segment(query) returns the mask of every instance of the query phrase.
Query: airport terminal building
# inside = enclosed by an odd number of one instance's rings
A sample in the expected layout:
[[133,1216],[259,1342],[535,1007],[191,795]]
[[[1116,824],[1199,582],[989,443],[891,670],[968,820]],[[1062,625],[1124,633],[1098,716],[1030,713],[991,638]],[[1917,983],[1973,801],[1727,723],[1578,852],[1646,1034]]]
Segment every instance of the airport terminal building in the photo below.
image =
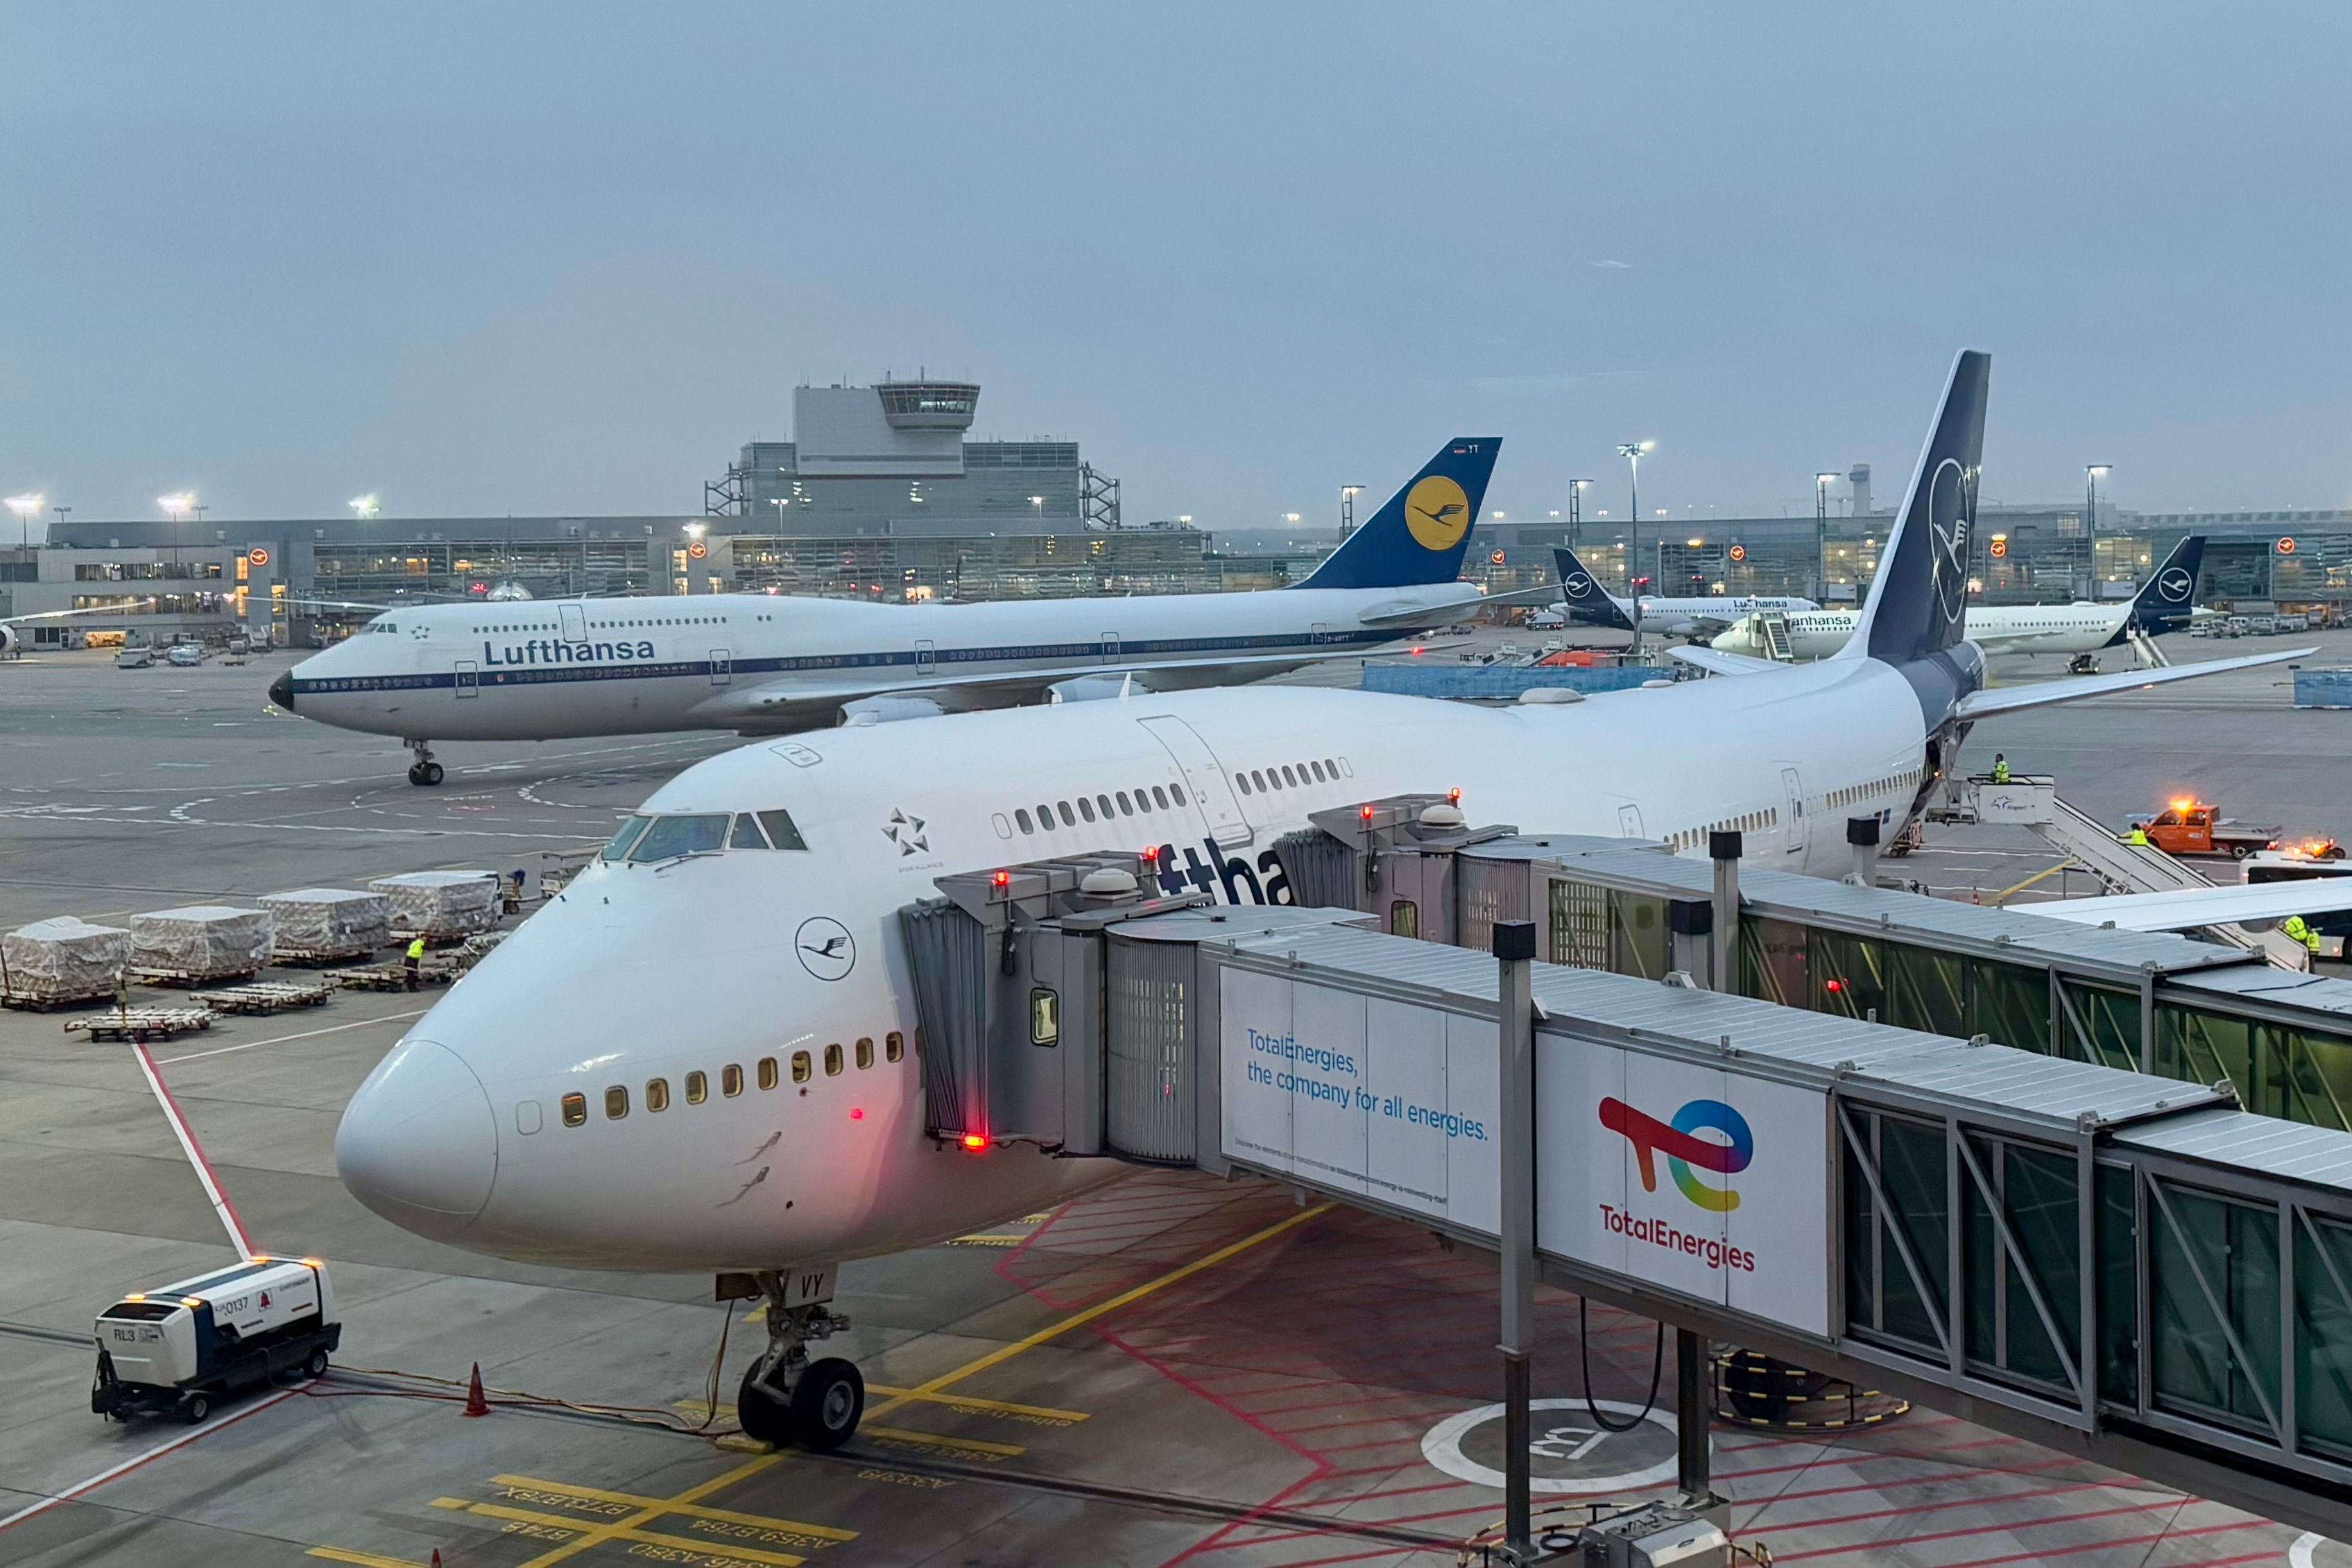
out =
[[[537,597],[742,591],[907,601],[1265,590],[1300,580],[1339,541],[1336,528],[1196,528],[1185,520],[1128,523],[1116,481],[1092,465],[1074,440],[970,440],[981,390],[976,383],[928,380],[794,389],[793,441],[751,441],[705,486],[702,509],[665,515],[501,517],[330,517],[185,522],[149,519],[61,521],[39,549],[0,549],[0,615],[120,607],[74,622],[79,628],[142,630],[152,641],[255,623],[248,597],[258,590],[277,599],[276,634],[303,642],[367,618],[370,606],[521,591]],[[2125,511],[2101,504],[1981,507],[1971,571],[1987,603],[2121,597],[2186,533],[2209,534],[2200,601],[2352,610],[2352,509],[2202,513]],[[1665,593],[1795,593],[1852,602],[1867,584],[1894,513],[1874,500],[1869,465],[1856,465],[1817,517],[1646,518],[1634,538],[1622,517],[1487,517],[1464,572],[1495,592],[1534,587],[1554,579],[1553,547],[1574,542],[1590,570],[1617,589],[1638,574]],[[26,627],[35,646],[68,635],[58,623]]]

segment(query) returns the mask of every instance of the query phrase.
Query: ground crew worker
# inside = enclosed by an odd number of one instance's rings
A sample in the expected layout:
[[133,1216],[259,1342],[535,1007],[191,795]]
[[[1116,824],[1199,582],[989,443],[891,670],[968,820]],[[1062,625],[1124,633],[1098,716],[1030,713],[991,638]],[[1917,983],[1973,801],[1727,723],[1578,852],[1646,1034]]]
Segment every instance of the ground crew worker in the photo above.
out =
[[2006,785],[2011,782],[2011,771],[2004,755],[1997,753],[1992,768],[1991,780],[1997,785]]
[[2135,823],[2126,838],[2126,842],[2138,847],[2147,847],[2150,841],[2144,824]]
[[2315,962],[2318,959],[2321,949],[2321,936],[2300,915],[2287,916],[2282,925],[2282,930],[2287,937],[2305,946]]
[[419,988],[421,962],[425,951],[425,941],[420,934],[412,939],[405,950],[404,960],[405,988],[412,993]]

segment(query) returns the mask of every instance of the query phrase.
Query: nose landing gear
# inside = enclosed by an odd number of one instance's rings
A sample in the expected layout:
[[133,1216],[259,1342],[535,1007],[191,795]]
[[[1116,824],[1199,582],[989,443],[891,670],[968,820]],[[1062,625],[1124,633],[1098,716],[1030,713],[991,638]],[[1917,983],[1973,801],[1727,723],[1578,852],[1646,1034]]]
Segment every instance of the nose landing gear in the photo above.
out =
[[790,1272],[761,1271],[755,1278],[766,1302],[767,1351],[744,1374],[737,1402],[740,1423],[746,1436],[780,1446],[795,1443],[814,1452],[827,1452],[843,1446],[856,1432],[864,1410],[863,1378],[853,1363],[836,1356],[810,1361],[806,1344],[850,1328],[849,1318],[828,1310],[834,1269],[829,1265]]
[[434,760],[428,741],[422,739],[410,739],[405,742],[415,759],[407,773],[408,781],[414,786],[431,787],[441,785],[445,776],[443,766]]

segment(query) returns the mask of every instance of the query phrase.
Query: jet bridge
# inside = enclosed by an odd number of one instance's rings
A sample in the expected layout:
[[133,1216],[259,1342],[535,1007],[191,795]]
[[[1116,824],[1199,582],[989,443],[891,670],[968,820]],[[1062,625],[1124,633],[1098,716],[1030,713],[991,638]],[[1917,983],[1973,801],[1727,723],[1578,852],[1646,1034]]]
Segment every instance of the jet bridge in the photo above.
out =
[[[1546,1279],[1630,1311],[1939,1407],[2054,1448],[2337,1537],[2352,1536],[2352,1135],[2240,1110],[2230,1084],[2193,1082],[1694,988],[1678,970],[1657,978],[1538,962],[1533,967],[1534,1238]],[[1230,908],[1144,898],[1130,858],[1109,855],[940,879],[947,897],[901,912],[919,1003],[929,1113],[935,1135],[979,1148],[1003,1142],[1279,1179],[1492,1249],[1501,1227],[1502,1015],[1496,961],[1475,951],[1381,933],[1353,908]]]

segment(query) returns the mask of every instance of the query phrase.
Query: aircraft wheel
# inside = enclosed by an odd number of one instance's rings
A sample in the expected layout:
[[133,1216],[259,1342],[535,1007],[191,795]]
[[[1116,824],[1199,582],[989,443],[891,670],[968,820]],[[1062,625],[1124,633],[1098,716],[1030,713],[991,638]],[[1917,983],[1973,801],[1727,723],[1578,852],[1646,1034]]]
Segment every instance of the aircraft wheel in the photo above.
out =
[[791,1413],[794,1436],[801,1446],[814,1452],[828,1452],[839,1448],[854,1435],[863,1414],[864,1387],[861,1375],[853,1364],[842,1358],[828,1358],[815,1362],[803,1373],[793,1396]]
[[425,787],[437,787],[443,782],[445,776],[444,767],[436,761],[423,764],[415,781]]
[[788,1403],[759,1378],[757,1363],[747,1371],[739,1387],[737,1406],[739,1423],[746,1437],[782,1447],[793,1441],[792,1410]]
[[423,764],[413,764],[407,771],[407,779],[412,786],[421,786],[425,783]]

